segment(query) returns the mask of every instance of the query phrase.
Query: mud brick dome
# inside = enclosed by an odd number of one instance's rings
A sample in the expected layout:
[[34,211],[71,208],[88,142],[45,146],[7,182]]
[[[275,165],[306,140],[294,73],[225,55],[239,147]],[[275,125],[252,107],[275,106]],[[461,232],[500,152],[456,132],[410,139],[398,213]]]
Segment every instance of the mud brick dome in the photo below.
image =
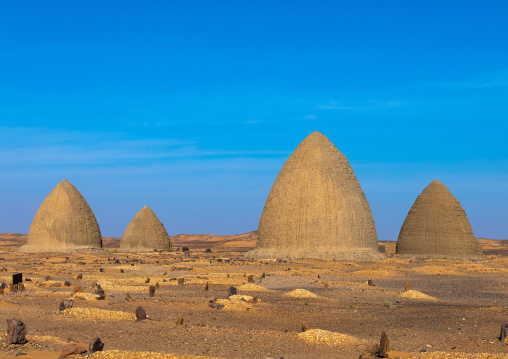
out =
[[64,252],[84,250],[96,250],[102,248],[102,239],[99,226],[95,217],[87,202],[76,188],[66,180],[62,180],[51,192],[46,198],[38,210],[32,222],[29,233],[26,245],[21,247],[19,251],[30,252]]
[[465,212],[458,201],[442,182],[435,180],[427,186],[416,199],[407,216],[401,228],[397,243],[396,254],[435,258],[470,259],[482,259],[482,249],[474,235],[469,221]]
[[139,252],[143,251],[164,250],[169,251],[171,248],[171,240],[164,226],[153,211],[148,206],[144,206],[134,217],[125,230],[120,243],[120,249],[122,250]]
[[273,185],[265,204],[258,227],[258,239],[256,248],[245,255],[251,258],[309,258],[329,260],[374,259],[383,258],[377,249],[377,234],[370,207],[357,179],[347,159],[330,141],[327,137],[318,132],[313,132],[303,140],[287,160]]

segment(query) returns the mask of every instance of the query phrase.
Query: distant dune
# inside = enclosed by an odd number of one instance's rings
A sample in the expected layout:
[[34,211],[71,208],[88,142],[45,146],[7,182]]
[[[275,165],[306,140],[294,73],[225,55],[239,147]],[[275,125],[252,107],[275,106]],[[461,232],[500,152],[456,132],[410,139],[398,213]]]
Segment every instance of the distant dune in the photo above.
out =
[[[180,248],[184,246],[191,248],[204,250],[208,248],[213,250],[232,251],[246,251],[255,248],[257,239],[257,231],[253,231],[247,233],[235,235],[190,234],[183,234],[171,236],[172,244],[174,248]],[[10,233],[0,233],[0,250],[15,250],[26,243],[28,234]],[[498,240],[478,238],[478,240],[482,246],[485,254],[499,254],[508,255],[508,240]],[[108,237],[103,237],[103,244],[105,248],[114,249],[119,248],[120,238]],[[379,250],[384,253],[386,241],[378,242]]]

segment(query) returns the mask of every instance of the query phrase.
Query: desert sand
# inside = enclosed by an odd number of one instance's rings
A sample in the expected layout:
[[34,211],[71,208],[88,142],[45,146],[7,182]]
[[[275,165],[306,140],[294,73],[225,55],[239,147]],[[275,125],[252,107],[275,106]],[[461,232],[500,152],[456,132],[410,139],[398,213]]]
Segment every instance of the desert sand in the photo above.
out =
[[[23,272],[25,290],[0,294],[0,310],[4,323],[9,318],[19,318],[27,325],[28,343],[23,345],[9,345],[5,329],[0,338],[0,359],[23,354],[22,358],[58,358],[64,344],[70,341],[87,344],[98,336],[105,344],[104,352],[93,354],[94,358],[356,358],[379,341],[382,331],[387,333],[393,355],[415,358],[508,358],[508,346],[498,340],[501,325],[508,322],[508,241],[479,240],[484,249],[485,261],[404,259],[396,258],[343,262],[312,260],[252,260],[244,258],[244,252],[256,246],[256,231],[236,236],[190,235],[172,236],[172,252],[118,253],[119,238],[103,238],[104,253],[21,253],[16,250],[26,242],[26,234],[0,234],[0,281],[10,284],[14,273]],[[135,309],[141,306],[146,310],[149,320],[135,321]],[[73,298],[73,308],[60,311],[59,303],[66,298]],[[97,301],[94,284],[98,284],[104,289],[106,299]],[[149,296],[149,285],[159,285],[153,298]],[[239,293],[228,298],[229,286],[235,286]],[[73,293],[76,286],[82,287],[83,293]],[[405,291],[405,283],[410,280],[411,290]],[[186,245],[191,251],[183,253],[181,247]],[[381,253],[387,244],[379,243]],[[127,292],[134,301],[126,301]],[[252,274],[254,283],[247,282]],[[176,324],[181,317],[184,324]]]

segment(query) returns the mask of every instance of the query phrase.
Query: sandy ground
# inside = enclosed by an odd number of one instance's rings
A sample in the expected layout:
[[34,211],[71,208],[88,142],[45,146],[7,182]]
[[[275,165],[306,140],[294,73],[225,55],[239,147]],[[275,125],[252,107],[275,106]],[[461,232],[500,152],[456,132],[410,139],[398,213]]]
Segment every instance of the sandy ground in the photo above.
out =
[[[508,346],[497,339],[502,323],[508,323],[508,256],[490,254],[484,262],[437,260],[387,259],[383,261],[329,262],[309,260],[289,261],[263,261],[245,260],[241,252],[218,251],[219,246],[210,253],[191,248],[189,256],[179,252],[139,254],[121,254],[113,246],[103,254],[29,254],[8,250],[0,252],[0,281],[11,282],[13,273],[23,272],[26,291],[0,294],[0,316],[5,326],[7,318],[20,318],[27,324],[29,344],[9,345],[5,331],[0,337],[0,359],[25,353],[22,358],[57,358],[65,342],[89,343],[97,336],[105,343],[105,352],[92,356],[98,358],[356,358],[364,351],[378,342],[383,330],[387,333],[391,347],[405,357],[420,358],[508,358]],[[149,320],[136,322],[134,311],[140,306],[146,310]],[[74,298],[74,308],[60,312],[59,303],[66,298]],[[93,286],[97,282],[106,292],[106,300],[97,300]],[[238,295],[228,299],[227,290],[230,285],[238,287]],[[160,284],[153,298],[148,296],[148,285]],[[223,309],[210,308],[209,302],[215,300]],[[406,293],[403,286],[409,280],[413,289]],[[14,249],[21,243],[14,241],[4,249]],[[72,294],[75,286],[83,287],[83,293]],[[254,275],[254,283],[248,283],[248,275]],[[133,298],[132,302],[126,301],[126,292]],[[311,329],[303,333],[302,324]],[[365,284],[370,278],[375,286]],[[184,279],[183,285],[178,284],[179,277]],[[72,286],[62,285],[68,279]],[[183,325],[175,324],[182,317]],[[209,282],[209,291],[203,290]]]

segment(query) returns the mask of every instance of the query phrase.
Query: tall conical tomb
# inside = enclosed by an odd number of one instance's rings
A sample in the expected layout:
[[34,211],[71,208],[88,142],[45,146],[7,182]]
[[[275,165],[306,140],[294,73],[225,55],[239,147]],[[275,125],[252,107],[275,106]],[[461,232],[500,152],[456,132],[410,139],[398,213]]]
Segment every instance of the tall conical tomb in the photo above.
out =
[[474,236],[470,223],[463,208],[455,197],[441,181],[435,180],[426,187],[416,199],[407,216],[401,228],[397,243],[396,253],[401,255],[434,258],[470,259],[483,259],[482,247]]
[[64,252],[98,250],[102,249],[102,238],[99,226],[95,217],[87,202],[76,188],[66,180],[62,180],[51,192],[42,203],[33,220],[30,228],[26,246],[21,246],[20,251],[27,252]]
[[310,258],[328,260],[378,259],[383,257],[378,251],[377,234],[371,210],[363,191],[347,159],[330,141],[327,137],[318,132],[313,132],[302,141],[285,163],[271,189],[261,216],[258,229],[258,239],[256,248],[245,255],[251,258],[274,258],[285,259]]
[[171,240],[164,226],[153,211],[148,206],[144,206],[134,217],[127,227],[123,234],[120,244],[120,250],[136,252],[159,250],[169,251],[171,248]]

